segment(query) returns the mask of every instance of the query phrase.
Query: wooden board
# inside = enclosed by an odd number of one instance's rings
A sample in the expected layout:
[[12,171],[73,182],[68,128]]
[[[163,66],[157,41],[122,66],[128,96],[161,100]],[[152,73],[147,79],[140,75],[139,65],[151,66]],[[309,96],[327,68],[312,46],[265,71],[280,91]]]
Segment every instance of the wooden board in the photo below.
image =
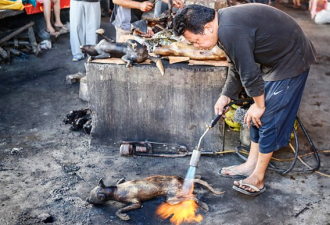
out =
[[207,60],[203,61],[199,60],[189,60],[189,65],[205,65],[219,67],[224,67],[222,66],[228,67],[228,63],[227,61],[223,61]]
[[[122,60],[123,59],[117,58],[110,58],[106,59],[96,59],[91,61],[91,63],[96,63],[113,64],[120,65],[125,64],[127,63]],[[151,64],[151,60],[148,59],[142,63],[138,63],[141,64]]]

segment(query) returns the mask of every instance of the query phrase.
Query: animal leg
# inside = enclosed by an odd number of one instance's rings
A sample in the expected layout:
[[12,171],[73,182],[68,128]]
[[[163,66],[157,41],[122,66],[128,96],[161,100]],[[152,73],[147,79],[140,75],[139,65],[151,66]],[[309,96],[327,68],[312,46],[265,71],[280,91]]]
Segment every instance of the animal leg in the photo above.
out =
[[210,186],[207,182],[199,179],[194,179],[194,182],[199,184],[205,187],[211,191],[213,193],[217,195],[223,194],[225,192],[223,191],[224,192],[217,191]]
[[121,58],[125,63],[126,61],[126,67],[128,68],[132,66],[133,62],[131,59],[129,59],[127,55],[125,55]]
[[109,58],[112,56],[108,53],[103,53],[101,54],[96,56],[92,56],[92,59],[104,59]]
[[116,216],[117,216],[122,220],[130,220],[129,214],[128,216],[126,213],[123,213],[129,211],[136,209],[141,208],[141,202],[137,202],[127,206],[120,209],[116,212]]
[[199,206],[200,207],[206,211],[209,211],[209,208],[207,204],[203,202],[196,198],[194,198],[195,201]]
[[149,56],[150,60],[154,62],[161,73],[162,77],[165,73],[165,70],[161,60],[160,58]]
[[110,58],[111,57],[109,53],[105,53],[95,56],[90,56],[87,61],[88,62],[89,62],[95,59],[103,59]]
[[104,29],[98,29],[97,31],[96,29],[96,33],[102,37],[107,41],[111,43],[112,43],[116,42],[112,39],[106,36],[104,33],[105,32]]
[[125,178],[122,178],[118,180],[116,184],[117,185],[118,185],[125,182]]

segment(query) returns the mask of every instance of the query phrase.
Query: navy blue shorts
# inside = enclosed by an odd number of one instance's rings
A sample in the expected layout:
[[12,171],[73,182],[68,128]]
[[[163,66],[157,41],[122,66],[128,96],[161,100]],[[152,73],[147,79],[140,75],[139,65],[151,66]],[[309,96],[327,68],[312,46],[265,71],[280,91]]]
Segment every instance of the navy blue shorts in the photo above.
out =
[[259,143],[259,152],[264,153],[269,153],[277,150],[289,144],[291,132],[292,132],[295,120],[299,107],[309,71],[309,68],[308,70],[295,77],[288,79],[276,81],[265,81],[264,85],[265,93],[265,103],[266,109],[261,119],[262,125],[259,129],[254,126],[250,126],[250,137],[252,142]]

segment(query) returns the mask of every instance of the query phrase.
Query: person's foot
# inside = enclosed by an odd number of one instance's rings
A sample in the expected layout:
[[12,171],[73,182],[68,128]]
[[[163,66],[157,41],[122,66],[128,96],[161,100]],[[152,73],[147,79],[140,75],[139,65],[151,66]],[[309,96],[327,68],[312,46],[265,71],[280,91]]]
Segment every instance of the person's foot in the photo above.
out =
[[45,29],[45,32],[49,34],[49,35],[54,37],[56,38],[61,34],[58,32],[54,29]]
[[240,181],[234,181],[234,186],[238,187],[242,189],[252,193],[258,191],[253,188],[248,186],[243,184],[248,184],[257,188],[261,190],[264,188],[264,180],[261,180],[257,178],[254,176],[249,176],[240,183]]
[[73,57],[72,61],[75,62],[81,61],[82,60],[86,57],[82,56],[80,57],[76,56],[74,57]]
[[69,31],[69,27],[67,25],[59,24],[54,24],[54,26],[56,30],[57,31],[61,33],[62,34],[70,32]]
[[255,166],[247,164],[248,163],[243,163],[243,164],[235,166],[225,167],[223,167],[219,173],[223,176],[233,176],[237,175],[246,176],[250,176],[255,168]]

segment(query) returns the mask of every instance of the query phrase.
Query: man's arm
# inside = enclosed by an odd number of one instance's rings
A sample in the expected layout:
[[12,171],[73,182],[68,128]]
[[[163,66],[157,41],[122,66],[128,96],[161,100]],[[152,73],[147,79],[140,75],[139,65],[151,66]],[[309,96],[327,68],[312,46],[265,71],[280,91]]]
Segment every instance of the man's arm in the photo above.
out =
[[[229,103],[230,103],[231,99],[238,99],[238,95],[242,88],[242,86],[238,72],[236,70],[234,65],[231,60],[227,57],[228,65],[228,72],[225,84],[222,90],[221,96],[219,98],[214,106],[215,115],[216,114],[222,114],[225,106]],[[225,113],[227,110],[229,109],[225,109]]]
[[228,65],[228,72],[225,84],[222,90],[222,95],[228,96],[229,98],[234,99],[238,99],[238,95],[240,92],[242,88],[242,84],[240,78],[240,77],[233,63],[230,59],[231,58],[227,57]]
[[243,27],[231,25],[231,26],[221,26],[221,32],[219,32],[219,37],[226,53],[231,60],[234,65],[235,69],[239,75],[241,83],[245,89],[247,94],[251,97],[261,96],[264,92],[264,82],[262,78],[262,73],[258,65],[255,61],[254,55],[255,39],[255,33]]
[[131,0],[113,0],[113,3],[117,5],[121,6],[125,8],[129,8],[138,9],[144,12],[148,12],[149,11],[154,7],[154,3],[148,2],[150,1],[139,2]]

